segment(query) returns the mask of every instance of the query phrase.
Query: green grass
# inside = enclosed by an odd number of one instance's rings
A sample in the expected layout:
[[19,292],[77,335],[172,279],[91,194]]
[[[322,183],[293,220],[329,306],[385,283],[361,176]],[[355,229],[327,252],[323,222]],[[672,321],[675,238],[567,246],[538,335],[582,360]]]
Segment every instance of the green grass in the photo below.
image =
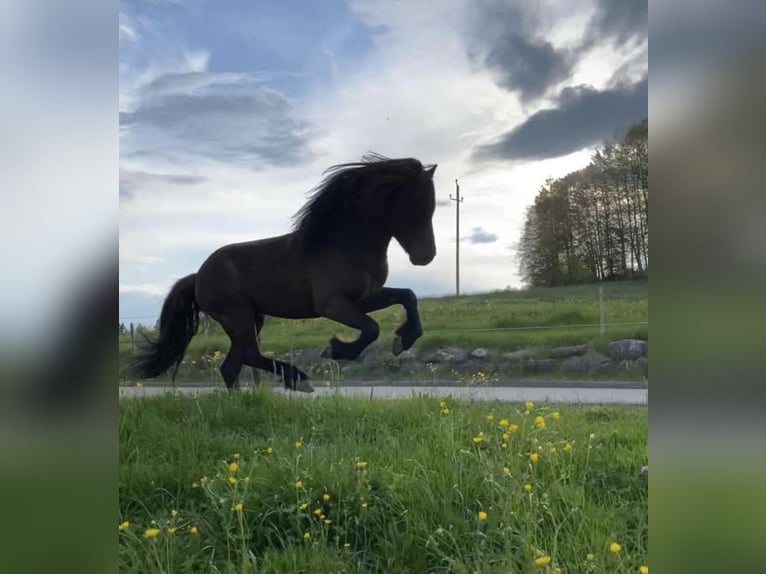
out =
[[[122,572],[257,572],[261,573],[400,572],[468,573],[547,572],[636,572],[648,557],[648,486],[638,469],[647,462],[647,411],[640,408],[556,407],[561,417],[555,421],[550,406],[535,405],[527,415],[523,405],[465,403],[447,399],[448,415],[435,399],[425,398],[373,401],[336,396],[306,400],[287,398],[262,389],[254,393],[204,395],[199,398],[172,396],[120,401],[120,520],[131,524],[120,532],[119,560]],[[504,440],[502,418],[520,427]],[[533,565],[538,556],[551,556],[547,570]],[[145,539],[144,530],[155,525],[161,531],[155,538]],[[544,417],[546,427],[538,430],[533,423],[537,415]],[[608,551],[613,540],[623,545],[618,555]],[[530,462],[530,452],[539,452],[538,463]],[[313,513],[318,508],[329,524]],[[226,467],[236,460],[237,470]]]
[[[579,285],[559,288],[546,288],[465,296],[421,299],[418,304],[425,333],[415,346],[419,352],[441,346],[480,347],[499,353],[532,346],[543,354],[546,349],[559,345],[587,343],[600,350],[604,350],[608,341],[623,338],[639,338],[648,340],[648,325],[610,325],[604,338],[599,333],[599,285]],[[279,357],[295,349],[323,349],[331,335],[336,332],[344,337],[356,337],[356,332],[326,319],[290,320],[267,318],[262,334],[261,350]],[[606,323],[627,323],[648,321],[648,281],[603,283]],[[206,337],[202,328],[187,350],[188,361],[179,372],[179,380],[214,379],[217,375],[210,366],[214,352],[227,353],[229,341],[214,321]],[[377,344],[384,350],[390,349],[394,328],[405,319],[402,307],[395,306],[370,314],[381,324],[381,335]],[[378,365],[354,370],[357,377],[385,375],[387,370]],[[120,340],[120,354],[124,359],[130,355],[129,335],[121,335]]]

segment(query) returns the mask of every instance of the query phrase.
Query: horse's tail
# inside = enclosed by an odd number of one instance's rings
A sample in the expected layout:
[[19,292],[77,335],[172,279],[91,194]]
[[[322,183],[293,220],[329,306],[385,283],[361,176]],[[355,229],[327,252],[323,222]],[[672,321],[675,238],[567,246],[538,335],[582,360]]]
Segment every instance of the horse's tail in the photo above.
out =
[[195,297],[195,287],[196,273],[185,276],[176,282],[171,289],[163,304],[159,322],[159,336],[154,340],[145,335],[139,354],[132,363],[132,370],[136,377],[147,379],[159,376],[172,366],[176,365],[176,372],[184,356],[186,348],[198,330],[199,322],[199,309]]

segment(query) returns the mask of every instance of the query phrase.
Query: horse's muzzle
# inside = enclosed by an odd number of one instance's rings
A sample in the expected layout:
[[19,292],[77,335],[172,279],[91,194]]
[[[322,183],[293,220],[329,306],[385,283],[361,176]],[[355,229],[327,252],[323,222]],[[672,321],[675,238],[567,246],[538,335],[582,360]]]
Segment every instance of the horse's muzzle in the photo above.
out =
[[411,254],[409,258],[412,264],[418,266],[423,266],[427,265],[432,262],[436,254],[434,250],[434,252],[427,254]]

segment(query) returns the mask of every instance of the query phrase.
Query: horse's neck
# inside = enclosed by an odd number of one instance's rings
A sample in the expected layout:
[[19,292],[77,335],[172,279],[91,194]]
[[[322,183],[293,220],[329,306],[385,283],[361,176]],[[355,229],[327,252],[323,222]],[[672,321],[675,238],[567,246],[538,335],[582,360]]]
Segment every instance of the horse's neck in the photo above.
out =
[[376,264],[380,261],[387,259],[387,253],[392,237],[382,232],[378,233],[372,232],[350,232],[342,233],[336,238],[336,247],[357,259],[366,260]]

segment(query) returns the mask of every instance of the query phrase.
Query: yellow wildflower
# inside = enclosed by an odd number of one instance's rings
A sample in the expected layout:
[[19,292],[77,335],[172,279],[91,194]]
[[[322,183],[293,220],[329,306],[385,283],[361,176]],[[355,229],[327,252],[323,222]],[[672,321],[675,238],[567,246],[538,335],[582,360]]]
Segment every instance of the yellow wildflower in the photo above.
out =
[[149,539],[154,538],[159,535],[161,529],[157,528],[149,528],[144,531],[144,536]]
[[362,508],[367,508],[368,504],[367,502],[362,502],[361,505]]
[[534,560],[534,564],[538,567],[544,567],[548,565],[551,561],[551,557],[549,556],[540,556]]
[[523,488],[525,492],[531,492],[532,488],[532,485],[527,483],[528,484],[524,484]]
[[198,534],[198,528],[195,524],[194,526],[191,526],[189,530],[190,534],[194,535]]
[[232,476],[229,476],[228,478],[228,482],[233,485],[236,485],[237,483],[237,478]]
[[266,450],[266,453],[270,455],[274,452],[272,447],[268,447]]
[[568,452],[572,450],[572,444],[569,442],[568,442],[564,445],[563,450],[566,452]]
[[293,444],[295,444],[295,448],[300,448],[302,447],[302,443],[301,441],[297,441]]
[[249,483],[250,481],[250,477],[248,476],[249,477],[244,477],[243,480],[245,483]]
[[308,507],[308,503],[307,503],[303,502],[305,503],[300,504],[299,508],[301,511],[305,511]]
[[609,548],[610,552],[615,553],[619,553],[621,550],[621,546],[620,544],[616,542],[612,542],[609,546]]
[[350,543],[344,543],[344,548],[350,548],[351,544],[350,546]]
[[240,454],[238,453],[234,453],[233,455],[233,459],[235,460],[239,460],[240,456]]
[[228,470],[233,473],[237,471],[239,467],[237,463],[235,462],[231,462],[228,466]]
[[129,521],[124,521],[118,525],[118,529],[121,531],[125,530],[129,527],[130,523]]
[[542,429],[545,428],[546,424],[544,417],[538,415],[535,419],[535,424],[538,429]]
[[360,461],[356,462],[356,469],[359,470],[364,470],[367,466],[368,463],[364,461]]
[[299,481],[296,481],[295,486],[297,488],[302,488],[303,486],[303,484],[301,480],[297,480]]
[[331,497],[329,493],[324,493],[323,496],[323,500],[326,502],[330,500],[331,498]]
[[560,418],[560,413],[557,411],[556,411],[551,414],[551,419],[555,421],[558,421]]
[[509,440],[511,435],[507,432],[506,432],[502,434],[502,438],[504,441],[508,441]]
[[504,443],[501,443],[501,448],[503,449],[507,449],[507,445],[508,446],[506,442],[502,442]]
[[590,433],[589,438],[589,440],[594,440],[596,435],[594,434],[596,433]]
[[475,444],[481,444],[479,443],[483,442],[483,436],[479,435],[476,436],[472,438],[474,439],[472,439]]
[[639,567],[639,574],[648,574],[649,570],[648,571],[648,566],[644,565],[643,565]]
[[539,462],[539,454],[537,453],[532,453],[529,455],[529,459],[532,463],[536,463],[535,464]]
[[560,567],[556,567],[552,569],[552,574],[561,574],[562,571]]
[[449,408],[446,408],[446,407],[442,409],[441,412],[443,415],[447,415],[451,413],[450,412]]
[[530,401],[526,401],[528,402],[525,402],[525,408],[527,411],[531,411],[534,407],[534,403]]
[[556,447],[551,447],[550,449],[550,453],[553,454],[555,454],[557,451]]
[[323,514],[323,512],[321,508],[317,508],[312,512],[316,515],[319,516]]
[[168,527],[168,533],[173,534],[174,534],[177,529],[177,527]]
[[237,502],[232,508],[233,510],[237,512],[241,512],[243,509],[243,503],[241,502]]
[[485,420],[488,422],[491,422],[494,418],[493,414],[488,414],[485,416]]
[[439,403],[439,407],[441,408],[445,408],[446,406],[446,401],[442,400]]
[[171,509],[171,515],[174,519],[178,514],[178,511],[175,509]]
[[324,524],[329,525],[331,524],[331,520],[329,519],[324,519]]
[[308,532],[304,532],[303,536],[304,540],[308,540],[307,541],[311,539],[311,534]]
[[488,516],[488,514],[484,511],[479,511],[478,514],[478,519],[479,521],[483,521],[487,520]]
[[513,433],[515,433],[518,429],[520,427],[516,424],[510,424],[510,426],[508,428],[508,432]]
[[588,553],[586,556],[586,560],[589,561],[595,560],[594,559],[594,554],[592,553]]
[[510,473],[510,468],[508,466],[504,466],[503,468],[503,472],[507,474]]
[[510,423],[509,420],[504,418],[499,421],[499,426],[505,428],[509,427]]

